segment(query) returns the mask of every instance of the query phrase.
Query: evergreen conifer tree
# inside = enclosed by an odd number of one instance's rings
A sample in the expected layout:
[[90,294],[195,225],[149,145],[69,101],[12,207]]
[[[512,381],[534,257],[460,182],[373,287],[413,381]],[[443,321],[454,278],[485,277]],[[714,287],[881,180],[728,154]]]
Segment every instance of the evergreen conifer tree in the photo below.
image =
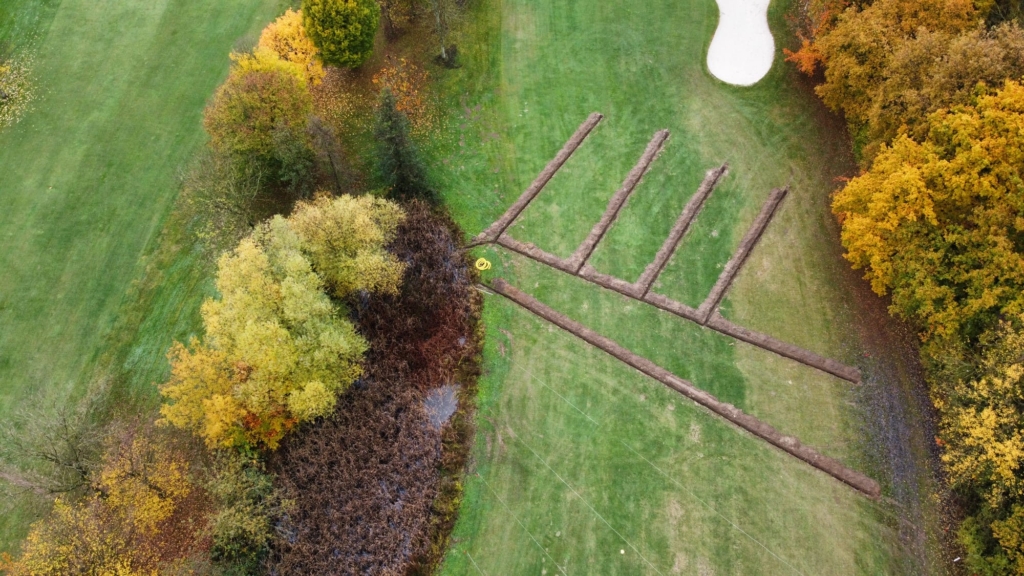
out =
[[409,120],[397,106],[397,100],[391,91],[385,87],[382,93],[376,119],[375,132],[378,149],[378,168],[389,191],[389,197],[406,200],[416,198],[437,203],[437,193],[428,185],[425,165],[411,137]]

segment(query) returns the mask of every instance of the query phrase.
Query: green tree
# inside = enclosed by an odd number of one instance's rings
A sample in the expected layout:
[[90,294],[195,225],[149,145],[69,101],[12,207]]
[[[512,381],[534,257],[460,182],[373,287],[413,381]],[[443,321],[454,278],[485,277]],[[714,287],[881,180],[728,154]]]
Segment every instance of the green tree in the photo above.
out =
[[210,522],[211,558],[225,569],[225,574],[251,574],[260,573],[260,563],[267,557],[274,534],[274,524],[285,514],[285,502],[274,486],[272,476],[267,473],[259,460],[246,458],[234,451],[223,451],[217,455],[213,468],[213,473],[206,483],[206,487],[216,504],[216,511]]
[[425,165],[411,136],[409,119],[397,107],[397,100],[389,88],[383,88],[375,121],[375,135],[377,143],[377,156],[378,168],[391,197],[401,199],[419,198],[434,203],[438,201],[436,192],[428,185]]
[[375,35],[380,22],[381,10],[375,0],[304,0],[302,11],[306,32],[318,50],[324,63],[343,67],[355,68],[359,66],[367,60],[372,52]]

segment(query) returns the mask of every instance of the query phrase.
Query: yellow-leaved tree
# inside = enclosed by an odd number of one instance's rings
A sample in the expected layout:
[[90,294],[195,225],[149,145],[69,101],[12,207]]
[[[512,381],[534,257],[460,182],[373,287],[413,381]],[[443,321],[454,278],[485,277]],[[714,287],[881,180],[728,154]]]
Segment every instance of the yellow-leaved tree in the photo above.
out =
[[302,67],[281,58],[271,49],[258,48],[251,53],[232,53],[233,65],[227,79],[218,89],[204,112],[204,127],[210,137],[210,146],[213,151],[240,164],[259,167],[278,179],[286,181],[295,180],[296,158],[309,158],[312,153],[307,127],[312,109],[312,97],[309,92],[306,73]]
[[346,316],[342,300],[358,290],[397,292],[404,268],[386,249],[404,215],[396,204],[369,196],[331,198],[322,194],[312,201],[298,204],[291,218],[274,217],[219,260],[216,284],[221,298],[207,300],[201,309],[206,333],[204,341],[193,340],[188,348],[176,343],[169,353],[173,375],[160,391],[170,401],[160,410],[167,423],[196,432],[211,446],[261,445],[274,450],[283,436],[297,424],[332,412],[337,396],[359,377],[366,344]]
[[966,494],[980,495],[979,509],[961,527],[961,539],[969,549],[968,561],[973,571],[984,573],[1024,574],[1024,443],[1024,330],[1024,315],[1014,318],[1014,322],[1003,322],[983,339],[984,354],[976,378],[959,381],[936,395],[935,403],[941,414],[940,429],[943,439],[942,460],[947,464],[951,485]]
[[301,202],[288,220],[290,226],[301,239],[304,252],[309,256],[315,269],[320,273],[336,297],[343,298],[358,290],[396,294],[405,268],[384,248],[395,236],[398,226],[404,219],[404,213],[398,205],[390,201],[367,195],[356,197],[345,195],[338,198],[321,196],[310,202]]
[[325,76],[325,72],[317,49],[306,33],[302,18],[302,11],[288,9],[285,13],[269,25],[262,32],[256,49],[271,51],[283,60],[295,65],[302,71],[311,86],[319,85]]
[[1000,91],[977,98],[976,104],[941,111],[930,116],[928,137],[921,143],[904,135],[882,149],[869,171],[854,179],[834,197],[833,209],[840,219],[846,256],[856,268],[863,268],[877,294],[891,293],[893,311],[918,324],[926,341],[938,337],[973,341],[1001,315],[1024,313],[1024,171],[1024,86],[1011,81]]
[[79,575],[152,576],[199,551],[202,534],[194,528],[206,522],[205,500],[191,478],[188,454],[171,439],[145,426],[129,426],[110,435],[99,470],[92,479],[89,493],[78,501],[58,497],[50,514],[32,525],[19,557],[5,567],[10,576],[74,576]]

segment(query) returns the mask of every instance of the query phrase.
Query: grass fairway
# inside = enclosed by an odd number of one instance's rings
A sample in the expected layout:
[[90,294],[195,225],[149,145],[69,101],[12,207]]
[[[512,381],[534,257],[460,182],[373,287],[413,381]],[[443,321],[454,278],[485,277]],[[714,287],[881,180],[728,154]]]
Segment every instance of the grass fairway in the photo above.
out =
[[[144,272],[140,257],[153,243],[177,194],[176,172],[204,140],[199,118],[205,102],[228,69],[228,53],[237,39],[260,28],[288,4],[281,0],[71,0],[58,1],[4,0],[0,15],[0,40],[34,50],[40,98],[22,122],[0,133],[0,371],[0,419],[30,399],[67,403],[84,393],[108,344],[123,337],[110,333],[115,325],[124,330],[135,328],[118,319],[131,283]],[[194,329],[194,307],[204,286],[176,280],[176,270],[168,270],[169,287],[152,306],[160,321],[147,324],[152,334],[139,334],[140,341],[157,340],[129,362],[158,365],[173,333]],[[28,515],[21,508],[0,518],[0,550],[7,548],[24,532]],[[138,380],[139,385],[148,386],[152,380]]]
[[[869,410],[871,390],[907,385],[867,370],[867,384],[861,389],[500,250],[478,249],[496,264],[490,275],[501,275],[544,302],[737,406],[879,480],[889,501],[875,503],[698,409],[678,395],[497,297],[487,298],[489,376],[483,382],[475,465],[444,574],[919,574],[937,571],[935,510],[926,500],[934,486],[927,470],[927,434],[912,422],[901,463],[874,441]],[[848,363],[860,364],[866,349],[860,335],[877,329],[861,321],[838,249],[827,200],[836,176],[853,170],[844,139],[779,55],[770,74],[753,88],[730,87],[709,76],[703,61],[719,15],[713,0],[594,1],[483,0],[474,6],[460,48],[465,67],[446,74],[443,89],[460,108],[451,125],[453,145],[437,154],[449,202],[471,236],[491,222],[523,191],[589,112],[606,114],[603,122],[511,229],[512,235],[565,258],[582,241],[656,129],[671,129],[670,142],[590,261],[599,270],[633,282],[651,259],[707,169],[729,162],[730,173],[715,192],[654,290],[695,307],[703,299],[772,188],[791,184],[789,196],[725,302],[722,313],[738,322]],[[786,33],[786,1],[773,3],[770,15],[780,53]],[[910,480],[891,471],[911,469]]]

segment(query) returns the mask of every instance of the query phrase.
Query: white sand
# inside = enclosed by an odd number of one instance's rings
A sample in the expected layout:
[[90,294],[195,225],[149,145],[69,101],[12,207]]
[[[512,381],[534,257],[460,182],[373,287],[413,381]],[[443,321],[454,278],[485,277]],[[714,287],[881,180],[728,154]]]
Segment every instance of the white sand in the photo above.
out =
[[745,86],[754,84],[766,75],[772,66],[775,50],[774,41],[768,25],[767,12],[770,0],[716,0],[720,11],[720,20],[709,49],[707,61],[710,72],[717,78],[730,84]]

